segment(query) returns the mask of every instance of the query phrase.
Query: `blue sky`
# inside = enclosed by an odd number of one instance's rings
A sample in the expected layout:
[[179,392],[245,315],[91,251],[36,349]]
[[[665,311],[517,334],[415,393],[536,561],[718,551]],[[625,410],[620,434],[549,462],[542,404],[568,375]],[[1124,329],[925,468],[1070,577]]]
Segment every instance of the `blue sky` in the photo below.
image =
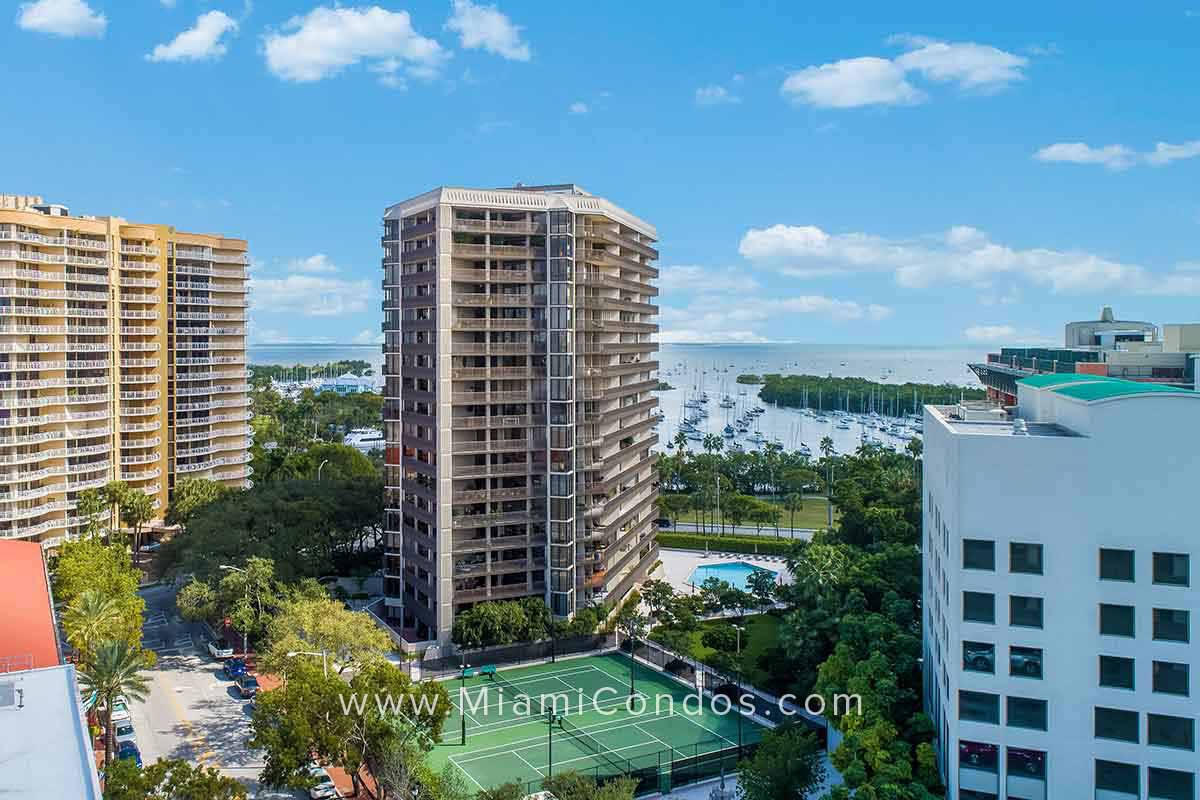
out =
[[836,4],[746,3],[629,4],[438,2],[327,5],[279,0],[41,0],[12,3],[0,29],[8,123],[0,127],[0,191],[42,195],[82,213],[106,213],[247,237],[255,259],[251,341],[375,341],[379,338],[380,216],[386,205],[436,186],[574,181],[657,224],[661,239],[663,339],[937,344],[1057,341],[1065,320],[1092,317],[1107,303],[1122,317],[1167,322],[1200,321],[1200,1],[1155,3],[1130,13],[1126,4],[1012,4],[984,9],[961,3],[857,5],[853,17]]

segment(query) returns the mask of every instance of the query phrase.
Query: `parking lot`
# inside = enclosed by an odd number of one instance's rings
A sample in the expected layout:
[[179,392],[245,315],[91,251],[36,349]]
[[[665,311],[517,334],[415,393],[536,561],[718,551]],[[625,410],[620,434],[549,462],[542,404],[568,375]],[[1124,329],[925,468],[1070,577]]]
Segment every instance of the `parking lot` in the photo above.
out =
[[[174,587],[153,587],[141,591],[147,605],[143,634],[143,645],[157,653],[159,662],[147,672],[150,690],[146,703],[132,703],[132,717],[143,762],[149,764],[160,758],[177,758],[218,768],[224,773],[245,782],[253,798],[258,793],[257,778],[262,766],[261,758],[245,744],[251,733],[249,701],[242,699],[235,684],[222,675],[221,662],[209,656],[204,628],[181,620],[174,607]],[[276,790],[269,793],[272,798],[293,796]]]

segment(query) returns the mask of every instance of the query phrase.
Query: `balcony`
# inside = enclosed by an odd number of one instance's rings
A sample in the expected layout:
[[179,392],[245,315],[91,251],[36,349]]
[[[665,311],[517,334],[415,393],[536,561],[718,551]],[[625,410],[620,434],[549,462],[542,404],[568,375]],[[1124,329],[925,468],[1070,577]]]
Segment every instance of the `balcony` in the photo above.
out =
[[452,230],[456,231],[483,232],[492,232],[510,234],[545,234],[545,220],[510,221],[504,220],[486,220],[459,218],[455,217],[452,222]]
[[142,245],[122,241],[119,251],[123,254],[142,255],[154,257],[158,256],[160,252],[159,248],[154,246]]
[[452,255],[456,257],[503,258],[523,259],[545,258],[545,247],[535,246],[489,245],[479,244],[452,243]]
[[486,441],[457,442],[452,444],[451,449],[453,455],[465,455],[507,452],[520,452],[528,450],[530,443],[530,439],[509,439]]
[[132,278],[122,277],[118,280],[119,287],[144,288],[157,288],[161,285],[159,280],[155,279]]
[[492,416],[464,416],[452,417],[451,424],[452,428],[467,429],[496,428],[523,428],[545,424],[545,415],[512,415],[506,416],[494,415]]

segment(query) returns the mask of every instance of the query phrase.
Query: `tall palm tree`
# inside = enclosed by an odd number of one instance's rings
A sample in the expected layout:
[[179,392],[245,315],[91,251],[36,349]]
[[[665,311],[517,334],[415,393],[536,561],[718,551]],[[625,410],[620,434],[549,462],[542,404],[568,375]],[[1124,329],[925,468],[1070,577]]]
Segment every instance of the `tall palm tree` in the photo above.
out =
[[794,529],[794,518],[796,511],[803,509],[803,498],[802,493],[790,493],[784,497],[784,506],[786,510],[790,512],[790,518],[789,527]]
[[113,703],[122,695],[129,699],[144,700],[150,689],[141,671],[145,665],[144,656],[125,641],[107,641],[98,646],[92,663],[83,667],[80,672],[80,685],[88,699],[89,708],[104,706],[104,760],[106,768],[111,762],[114,739],[112,720]]
[[95,589],[88,589],[76,597],[63,613],[62,621],[67,640],[79,653],[81,662],[87,663],[91,661],[96,646],[110,637],[111,628],[120,620],[120,608],[114,599]]
[[827,458],[832,456],[834,449],[834,443],[831,437],[825,436],[820,440],[819,447],[820,452]]

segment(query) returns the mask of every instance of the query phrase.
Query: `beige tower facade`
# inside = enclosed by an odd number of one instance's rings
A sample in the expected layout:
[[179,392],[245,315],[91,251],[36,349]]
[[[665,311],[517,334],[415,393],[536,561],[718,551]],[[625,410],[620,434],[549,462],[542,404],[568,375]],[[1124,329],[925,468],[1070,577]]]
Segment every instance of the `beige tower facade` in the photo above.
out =
[[247,245],[245,240],[180,232],[167,225],[134,224],[115,216],[72,216],[67,208],[30,196],[0,195],[0,476],[0,538],[35,539],[49,547],[78,533],[81,522],[75,507],[79,492],[119,479],[151,496],[159,519],[165,514],[175,480],[185,476],[206,477],[241,487],[249,481],[250,405],[245,339]]
[[498,189],[440,188],[390,207],[384,215],[386,511],[385,603],[392,622],[409,642],[448,644],[456,613],[482,601],[542,597],[555,615],[565,619],[590,603],[618,603],[656,561],[656,398],[656,230],[648,222],[573,185]]

